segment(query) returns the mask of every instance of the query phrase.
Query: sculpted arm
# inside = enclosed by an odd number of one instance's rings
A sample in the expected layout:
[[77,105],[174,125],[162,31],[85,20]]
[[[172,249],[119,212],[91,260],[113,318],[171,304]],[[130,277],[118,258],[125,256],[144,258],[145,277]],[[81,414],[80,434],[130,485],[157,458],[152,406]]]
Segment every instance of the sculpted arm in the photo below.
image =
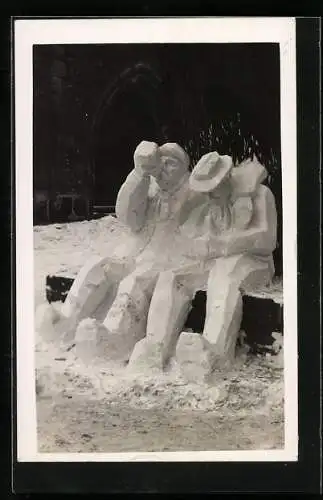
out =
[[268,187],[260,184],[253,202],[253,215],[250,225],[247,229],[239,230],[234,229],[216,237],[210,238],[210,253],[215,256],[232,255],[242,253],[249,253],[257,255],[268,255],[272,253],[276,247],[277,227],[277,214],[274,196]]
[[142,227],[144,225],[148,199],[148,192],[150,181],[150,177],[141,175],[134,168],[127,177],[126,180],[120,189],[117,197],[116,206],[116,214],[118,218],[134,232],[139,231]]
[[155,175],[160,167],[157,144],[152,142],[142,141],[136,149],[134,156],[134,161],[135,167],[127,177],[118,194],[116,204],[116,214],[118,218],[134,232],[140,231],[145,223],[147,211],[147,206],[149,201],[148,194],[150,183],[150,175]]

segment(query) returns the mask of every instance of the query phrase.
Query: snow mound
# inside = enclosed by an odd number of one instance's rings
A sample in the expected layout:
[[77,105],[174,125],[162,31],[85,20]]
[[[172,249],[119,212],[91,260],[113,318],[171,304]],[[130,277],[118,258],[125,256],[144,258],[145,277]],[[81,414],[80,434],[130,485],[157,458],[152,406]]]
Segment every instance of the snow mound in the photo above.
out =
[[262,413],[270,411],[274,405],[279,412],[283,399],[282,369],[276,366],[273,357],[264,358],[249,355],[243,350],[238,352],[235,363],[230,370],[219,370],[214,372],[211,385],[187,383],[182,377],[175,360],[167,371],[158,373],[135,374],[127,370],[125,365],[109,362],[105,363],[101,361],[94,366],[85,364],[75,356],[73,350],[63,352],[52,344],[41,343],[37,348],[37,368],[36,377],[39,397],[51,397],[58,395],[71,398],[75,395],[102,400],[108,405],[122,405],[142,409],[167,409],[219,411],[230,414],[237,411],[241,414],[258,411]]

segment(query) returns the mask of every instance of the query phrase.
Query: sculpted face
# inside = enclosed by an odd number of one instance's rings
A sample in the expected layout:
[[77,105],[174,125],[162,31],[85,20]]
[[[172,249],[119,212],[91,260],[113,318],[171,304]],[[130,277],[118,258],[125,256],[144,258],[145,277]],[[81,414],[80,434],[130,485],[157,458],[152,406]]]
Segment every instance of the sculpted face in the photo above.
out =
[[177,185],[188,170],[186,166],[180,161],[176,158],[171,156],[162,156],[161,159],[162,167],[157,179],[156,179],[161,189],[166,191],[170,191]]

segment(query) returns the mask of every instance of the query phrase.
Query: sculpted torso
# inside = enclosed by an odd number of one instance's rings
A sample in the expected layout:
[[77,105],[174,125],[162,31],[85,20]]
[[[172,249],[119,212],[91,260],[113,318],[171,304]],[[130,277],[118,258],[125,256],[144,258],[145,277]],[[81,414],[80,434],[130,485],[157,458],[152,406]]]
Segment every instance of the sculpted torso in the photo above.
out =
[[213,191],[194,191],[192,188],[189,198],[182,208],[180,216],[180,231],[194,242],[188,250],[191,255],[195,253],[196,257],[208,259],[242,253],[270,258],[276,245],[277,217],[274,197],[269,188],[262,184],[267,175],[266,169],[255,160],[248,160],[239,166],[232,169],[226,179]]

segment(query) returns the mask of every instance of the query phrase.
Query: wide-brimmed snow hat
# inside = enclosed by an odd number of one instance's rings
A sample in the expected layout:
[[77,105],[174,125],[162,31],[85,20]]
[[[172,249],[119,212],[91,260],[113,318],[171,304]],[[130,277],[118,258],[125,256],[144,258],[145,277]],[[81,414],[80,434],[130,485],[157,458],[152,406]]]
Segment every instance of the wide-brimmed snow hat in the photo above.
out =
[[232,157],[225,155],[221,155],[215,151],[204,155],[201,158],[195,166],[190,177],[190,186],[194,191],[205,192],[213,191],[216,188],[227,178],[233,167]]
[[184,151],[185,150],[176,143],[173,143],[169,142],[171,143],[166,143],[159,147],[159,152],[161,156],[169,156],[178,160],[186,166],[188,167],[190,162],[190,160],[188,154]]

